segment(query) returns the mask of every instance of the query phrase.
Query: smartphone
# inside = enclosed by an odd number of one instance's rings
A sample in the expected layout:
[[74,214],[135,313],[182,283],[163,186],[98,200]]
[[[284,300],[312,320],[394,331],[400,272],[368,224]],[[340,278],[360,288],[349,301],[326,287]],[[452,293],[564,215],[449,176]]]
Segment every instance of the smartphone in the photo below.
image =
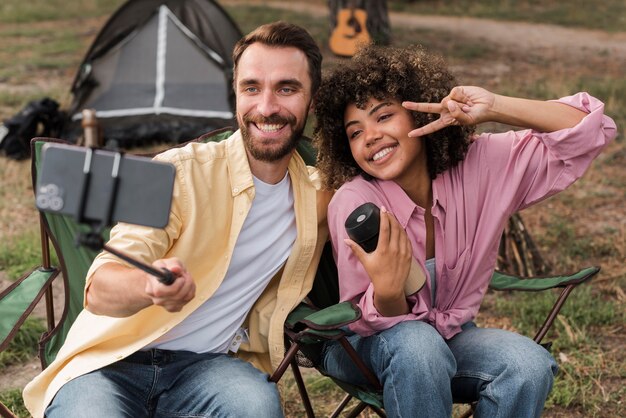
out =
[[47,143],[42,148],[41,167],[39,171],[36,194],[36,205],[39,210],[71,216],[80,223],[102,226],[110,226],[117,222],[124,222],[158,228],[163,228],[168,224],[171,205],[175,173],[174,165],[167,163],[155,161],[149,158],[130,155],[106,150],[94,149],[70,145]]

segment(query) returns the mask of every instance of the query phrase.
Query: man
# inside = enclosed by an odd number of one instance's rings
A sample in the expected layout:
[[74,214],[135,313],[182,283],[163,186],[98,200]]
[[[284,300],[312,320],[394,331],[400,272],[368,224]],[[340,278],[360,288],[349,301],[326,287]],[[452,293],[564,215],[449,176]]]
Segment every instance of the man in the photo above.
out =
[[56,360],[24,389],[24,400],[34,417],[101,416],[105,417],[186,416],[281,417],[282,413],[277,386],[267,380],[267,375],[284,356],[282,326],[287,315],[309,291],[327,233],[325,210],[330,196],[317,190],[316,172],[306,167],[294,150],[304,128],[311,101],[321,79],[321,54],[313,39],[304,29],[282,22],[261,26],[238,42],[233,53],[237,119],[240,130],[221,143],[193,144],[163,153],[156,159],[174,164],[177,172],[169,224],[164,230],[121,224],[112,229],[110,245],[154,266],[169,269],[177,279],[168,287],[154,277],[127,265],[107,252],[98,255],[87,275],[84,309],[74,324]]

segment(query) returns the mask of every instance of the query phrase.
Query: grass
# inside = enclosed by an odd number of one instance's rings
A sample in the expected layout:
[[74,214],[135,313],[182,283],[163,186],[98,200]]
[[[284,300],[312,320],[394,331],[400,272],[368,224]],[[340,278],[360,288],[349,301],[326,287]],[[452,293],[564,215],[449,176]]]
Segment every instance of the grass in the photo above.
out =
[[[9,366],[27,361],[36,356],[39,338],[46,328],[41,319],[35,318],[28,318],[24,323],[14,338],[6,349],[0,353],[0,373],[5,373]],[[29,415],[24,405],[21,395],[21,388],[13,388],[0,393],[0,402],[4,403],[13,413],[19,417],[28,417]]]
[[30,416],[27,409],[24,405],[21,393],[21,389],[12,389],[0,393],[0,402],[1,402],[18,417],[22,418],[23,417],[25,418]]
[[16,279],[36,266],[41,262],[41,249],[39,241],[39,231],[29,231],[22,235],[11,240],[0,242],[0,271],[4,270],[10,279]]
[[[10,81],[14,84],[28,84],[28,76],[40,70],[64,71],[69,68],[73,68],[77,66],[81,57],[75,53],[86,47],[84,39],[80,35],[80,26],[69,29],[52,31],[49,29],[16,27],[0,30],[0,36],[5,41],[0,47],[0,60],[14,63],[14,65],[0,67],[0,83],[4,80]],[[8,95],[4,92],[3,96]]]
[[[616,122],[619,127],[625,132],[626,124],[626,77],[620,77],[616,78],[602,74],[601,70],[599,75],[581,77],[573,82],[572,88],[576,90],[585,90],[598,97],[607,98],[605,102],[607,112]],[[623,134],[620,140],[624,140]]]
[[306,27],[313,37],[323,45],[328,41],[328,24],[325,20],[317,19],[313,19],[309,16],[304,14],[285,10],[276,9],[260,6],[245,6],[247,7],[229,5],[225,1],[224,6],[225,9],[238,25],[242,33],[247,33],[261,24],[272,22],[278,20],[283,20]]
[[[585,411],[585,416],[591,416],[594,409],[600,405],[618,401],[623,393],[609,391],[603,387],[603,380],[620,379],[625,376],[626,369],[622,363],[614,357],[615,353],[600,344],[597,339],[598,329],[620,329],[625,322],[626,316],[619,303],[605,299],[604,295],[596,290],[589,284],[585,284],[572,293],[543,342],[552,342],[551,352],[559,363],[560,371],[546,405],[547,410],[558,408],[578,408]],[[525,335],[532,337],[543,322],[556,299],[557,293],[550,291],[542,292],[499,292],[495,298],[494,312],[511,319],[512,328]]]
[[626,3],[620,0],[592,1],[587,2],[579,1],[537,0],[483,0],[479,1],[467,0],[418,0],[410,1],[400,1],[388,2],[390,9],[400,11],[423,14],[461,16],[487,18],[499,20],[526,21],[537,23],[554,24],[565,26],[605,30],[614,32],[623,31],[626,26]]
[[26,23],[30,22],[63,20],[96,17],[102,16],[108,14],[122,4],[125,0],[87,0],[75,1],[70,4],[66,1],[62,0],[33,0],[25,1],[5,0],[0,5],[0,22],[5,23]]
[[9,366],[13,364],[24,362],[32,358],[37,352],[38,343],[40,335],[44,332],[46,328],[41,319],[37,318],[28,318],[24,323],[5,351],[0,352],[0,373]]
[[[562,369],[547,404],[546,416],[624,416],[626,372],[622,355],[626,277],[623,261],[626,257],[626,233],[622,223],[614,221],[624,217],[626,146],[622,138],[597,160],[588,174],[573,188],[523,213],[525,223],[556,271],[570,271],[586,265],[603,265],[601,275],[572,294],[547,339],[554,340],[553,353]],[[0,118],[10,117],[29,101],[46,96],[65,101],[76,67],[106,16],[122,4],[123,0],[84,0],[68,6],[60,0],[3,0],[0,4],[0,62],[11,62],[0,69]],[[511,54],[487,43],[458,38],[445,31],[411,30],[398,26],[394,31],[394,44],[407,45],[417,42],[445,57],[462,82],[483,85],[501,93],[543,99],[558,97],[583,89],[604,100],[607,113],[617,121],[623,139],[626,125],[626,81],[623,76],[625,65],[600,54],[592,59],[572,62],[563,70],[559,61],[536,54]],[[467,0],[447,1],[421,0],[412,2],[388,2],[392,9],[400,8],[422,14],[449,14],[550,23],[615,31],[624,28],[624,1],[587,2],[582,8],[580,2]],[[38,262],[38,233],[32,201],[28,162],[15,162],[0,158],[0,252],[0,270],[12,279],[20,275]],[[488,294],[478,320],[491,320],[531,336],[556,297],[551,291],[538,294]],[[258,6],[235,6],[224,0],[224,6],[245,33],[262,23],[282,19],[305,26],[319,42],[325,55],[325,70],[343,62],[327,53],[328,19]],[[342,395],[330,380],[310,370],[304,374],[314,407],[319,414],[329,413]],[[32,357],[27,350],[35,346],[40,324],[31,321],[9,350],[0,354],[11,362]],[[289,417],[303,416],[294,382],[288,372],[283,385],[285,407]],[[8,405],[20,416],[26,417],[19,390],[0,392],[0,401]],[[326,5],[325,1],[311,0]]]
[[[562,309],[560,313],[563,322],[557,322],[551,331],[557,338],[554,344],[561,344],[556,346],[566,349],[572,347],[567,345],[567,341],[573,344],[578,342],[579,338],[559,338],[567,335],[571,335],[566,328],[568,323],[571,331],[572,326],[581,331],[575,335],[587,335],[589,327],[601,325],[615,326],[623,323],[626,318],[622,312],[617,313],[618,309],[614,303],[602,301],[601,295],[593,293],[590,285],[583,285],[575,292]],[[512,318],[512,324],[520,333],[531,336],[540,327],[556,300],[557,292],[543,291],[545,292],[513,292],[507,295],[498,294],[495,306],[495,310],[501,315]],[[594,306],[597,308],[590,311],[588,306]]]

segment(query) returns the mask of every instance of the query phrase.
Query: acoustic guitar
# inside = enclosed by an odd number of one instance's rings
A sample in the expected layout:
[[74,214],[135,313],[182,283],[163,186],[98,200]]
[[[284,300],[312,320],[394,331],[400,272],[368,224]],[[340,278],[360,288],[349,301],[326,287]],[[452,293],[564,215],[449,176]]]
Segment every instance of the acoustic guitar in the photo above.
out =
[[366,24],[367,20],[367,14],[365,10],[353,7],[339,9],[337,16],[337,24],[331,34],[329,41],[329,46],[332,52],[337,55],[349,57],[354,55],[360,46],[368,44],[372,42],[371,37],[367,30]]

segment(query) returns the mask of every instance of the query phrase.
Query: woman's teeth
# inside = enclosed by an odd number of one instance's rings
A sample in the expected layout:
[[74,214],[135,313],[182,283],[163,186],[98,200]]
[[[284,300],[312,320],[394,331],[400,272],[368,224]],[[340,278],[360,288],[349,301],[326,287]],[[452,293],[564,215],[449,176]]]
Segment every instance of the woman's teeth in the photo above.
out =
[[388,154],[392,151],[394,147],[389,147],[381,150],[375,154],[373,155],[372,160],[375,161],[376,161],[382,158]]

